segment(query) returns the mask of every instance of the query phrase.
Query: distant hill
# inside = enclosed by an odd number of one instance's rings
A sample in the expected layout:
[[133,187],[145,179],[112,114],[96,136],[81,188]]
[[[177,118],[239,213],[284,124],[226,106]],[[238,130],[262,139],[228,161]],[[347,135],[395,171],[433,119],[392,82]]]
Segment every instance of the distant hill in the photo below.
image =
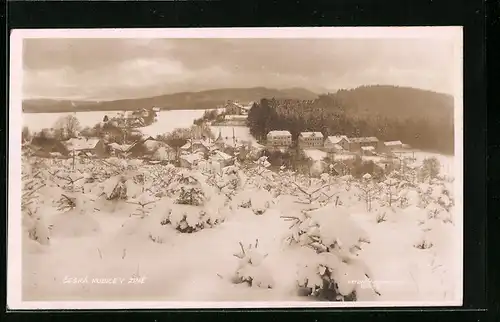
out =
[[242,102],[257,101],[263,98],[296,99],[316,99],[318,95],[306,89],[300,88],[292,88],[280,90],[262,87],[257,87],[253,88],[235,88],[219,89],[196,92],[184,92],[145,98],[116,100],[110,101],[83,101],[40,99],[29,99],[23,101],[23,112],[32,113],[68,112],[79,111],[103,111],[126,110],[133,110],[155,106],[167,110],[190,109],[213,109],[229,100],[237,100]]

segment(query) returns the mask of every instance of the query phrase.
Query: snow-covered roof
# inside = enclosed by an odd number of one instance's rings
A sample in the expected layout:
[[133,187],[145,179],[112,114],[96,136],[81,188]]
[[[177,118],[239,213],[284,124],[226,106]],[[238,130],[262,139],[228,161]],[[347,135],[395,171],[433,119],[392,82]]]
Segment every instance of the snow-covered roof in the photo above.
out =
[[391,146],[402,145],[402,142],[400,141],[388,141],[384,143],[387,146]]
[[99,142],[101,140],[98,138],[71,138],[65,142],[65,144],[68,150],[83,150],[94,149]]
[[114,150],[122,151],[123,152],[127,151],[130,147],[130,145],[124,145],[126,144],[121,145],[115,142],[111,143],[107,145]]
[[362,150],[371,151],[375,149],[373,146],[364,146],[366,147],[361,147]]
[[289,131],[283,130],[273,130],[268,133],[268,136],[291,136],[291,133]]
[[349,140],[346,135],[343,135],[339,136],[328,136],[326,140],[333,144],[336,144],[342,141],[343,139],[349,142]]
[[316,137],[321,137],[322,139],[323,135],[321,132],[302,132],[301,131],[300,136],[305,138]]
[[221,160],[227,161],[232,159],[232,156],[229,155],[221,151],[214,151],[214,152],[213,156],[218,159],[223,159]]
[[180,148],[183,149],[189,149],[191,148],[191,144],[195,145],[196,144],[200,144],[206,148],[209,149],[213,144],[208,142],[207,140],[199,139],[194,139],[196,140],[189,141],[184,145]]
[[154,151],[159,148],[166,145],[163,142],[151,139],[144,142],[143,143],[144,146],[147,150],[151,152]]
[[203,158],[198,154],[183,154],[185,155],[181,155],[180,158],[187,161],[187,162],[192,163],[200,160]]
[[350,138],[349,140],[350,142],[359,143],[364,143],[377,142],[379,141],[378,138],[374,137],[360,137],[356,138]]

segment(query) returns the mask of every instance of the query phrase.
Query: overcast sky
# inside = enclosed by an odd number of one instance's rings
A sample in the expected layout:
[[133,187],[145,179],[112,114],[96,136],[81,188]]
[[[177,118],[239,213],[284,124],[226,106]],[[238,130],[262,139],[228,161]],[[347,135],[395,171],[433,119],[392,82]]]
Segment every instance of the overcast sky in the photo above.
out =
[[23,48],[23,93],[25,98],[113,99],[158,95],[184,91],[195,91],[218,88],[255,87],[260,86],[276,88],[303,87],[316,91],[334,90],[373,84],[408,86],[453,94],[453,43],[440,40],[409,39],[405,40],[345,39],[26,39]]

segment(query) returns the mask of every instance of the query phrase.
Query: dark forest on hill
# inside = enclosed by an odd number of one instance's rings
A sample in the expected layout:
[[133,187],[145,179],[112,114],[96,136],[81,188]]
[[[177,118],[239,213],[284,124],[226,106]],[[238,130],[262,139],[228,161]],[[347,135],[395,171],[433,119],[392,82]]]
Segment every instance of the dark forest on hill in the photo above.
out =
[[321,95],[316,99],[312,100],[274,99],[262,99],[251,108],[248,119],[248,125],[252,134],[259,140],[264,140],[268,132],[272,130],[290,130],[295,141],[301,131],[321,131],[325,136],[340,134],[350,137],[365,136],[374,136],[383,141],[398,140],[415,148],[447,154],[453,154],[454,148],[454,119],[453,100],[452,96],[417,89],[389,86],[365,86],[350,90],[341,90],[332,94]]

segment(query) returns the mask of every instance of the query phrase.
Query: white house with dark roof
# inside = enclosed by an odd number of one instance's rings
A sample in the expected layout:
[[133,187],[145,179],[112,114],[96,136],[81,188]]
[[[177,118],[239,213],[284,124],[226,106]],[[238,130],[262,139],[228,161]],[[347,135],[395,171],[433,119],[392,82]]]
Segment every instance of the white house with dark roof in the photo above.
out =
[[267,141],[268,145],[274,146],[277,147],[281,147],[290,146],[292,143],[292,136],[290,132],[285,130],[272,130],[274,131],[270,131],[267,135]]
[[323,147],[324,141],[324,137],[322,133],[320,132],[301,132],[298,138],[298,143],[299,147],[304,148],[319,148]]

